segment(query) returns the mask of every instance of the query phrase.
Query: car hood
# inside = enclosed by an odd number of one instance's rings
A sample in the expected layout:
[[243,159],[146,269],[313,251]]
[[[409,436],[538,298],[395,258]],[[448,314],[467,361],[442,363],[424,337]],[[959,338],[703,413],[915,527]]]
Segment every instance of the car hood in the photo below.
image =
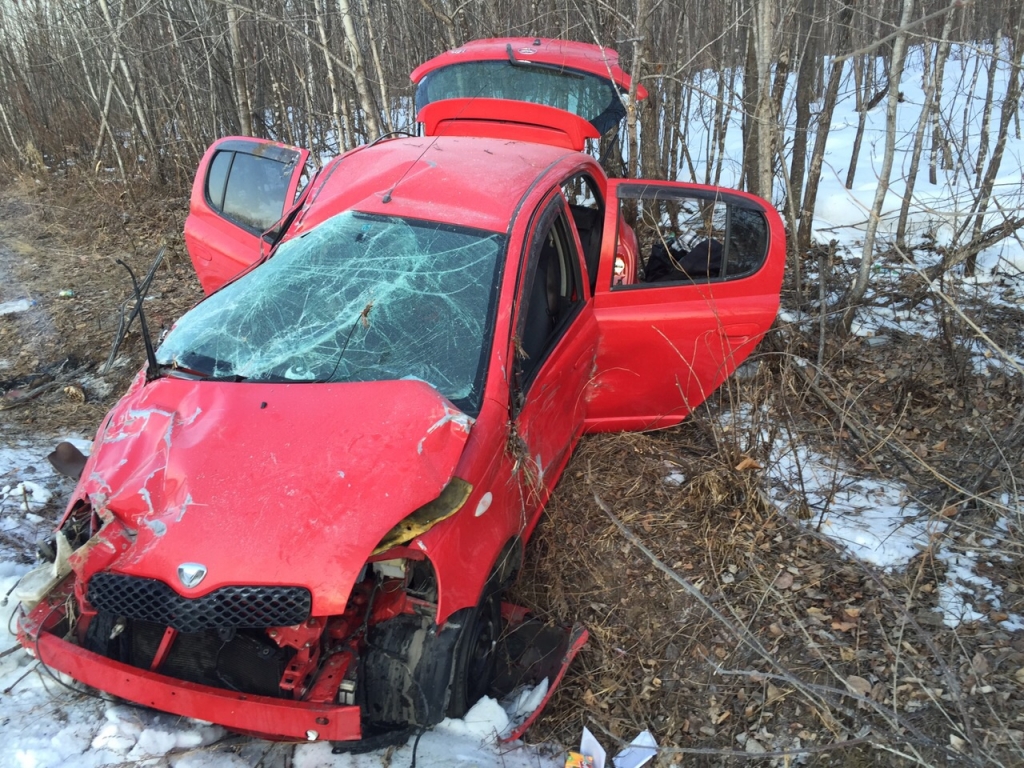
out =
[[[341,613],[362,566],[382,537],[405,516],[437,497],[453,475],[473,422],[429,385],[415,380],[338,384],[251,384],[162,378],[144,385],[141,376],[101,429],[74,498],[87,497],[102,518],[112,515],[135,534],[109,567],[121,573],[162,580],[187,597],[197,597],[225,585],[284,585],[308,587],[312,593],[314,616]],[[193,589],[185,589],[176,573],[183,562],[205,565],[208,576]]]

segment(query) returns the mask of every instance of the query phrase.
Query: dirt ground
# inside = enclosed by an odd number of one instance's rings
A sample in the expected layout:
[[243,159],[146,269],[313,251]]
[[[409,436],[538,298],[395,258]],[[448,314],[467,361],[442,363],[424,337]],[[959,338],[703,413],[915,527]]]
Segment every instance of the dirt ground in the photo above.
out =
[[[964,314],[948,313],[943,332],[931,340],[893,338],[876,347],[859,338],[790,329],[769,334],[750,366],[680,427],[655,433],[587,437],[569,466],[531,545],[514,597],[546,617],[581,621],[592,635],[530,739],[574,744],[586,725],[610,748],[649,727],[665,748],[658,765],[789,764],[819,765],[936,764],[1018,765],[1024,762],[1024,634],[999,628],[1005,614],[1024,614],[1024,555],[1016,519],[984,574],[1003,588],[1002,605],[988,607],[989,619],[950,630],[934,609],[945,566],[933,556],[939,546],[974,548],[999,517],[990,500],[1017,493],[1024,431],[1020,375],[977,377],[966,362],[978,322],[999,343],[1020,353],[1023,311],[963,304]],[[27,433],[90,435],[144,360],[137,322],[106,375],[102,372],[131,289],[122,259],[142,278],[162,245],[168,248],[145,306],[154,337],[202,295],[180,238],[186,198],[139,196],[81,181],[44,184],[24,178],[0,190],[0,304],[27,297],[36,303],[27,311],[0,316],[0,440]],[[836,453],[856,468],[905,483],[909,495],[949,528],[906,569],[888,573],[845,557],[830,540],[795,518],[814,516],[778,510],[763,490],[761,429],[788,432],[797,441]],[[720,414],[742,403],[760,417],[730,430]],[[892,285],[892,302],[914,301],[920,286]],[[796,361],[822,360],[816,379]],[[664,481],[671,471],[686,479],[674,485]]]

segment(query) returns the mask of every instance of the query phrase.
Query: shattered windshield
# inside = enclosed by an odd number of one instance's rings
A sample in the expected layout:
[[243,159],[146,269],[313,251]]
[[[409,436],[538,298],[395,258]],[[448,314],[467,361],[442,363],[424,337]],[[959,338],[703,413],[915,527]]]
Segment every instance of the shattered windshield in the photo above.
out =
[[625,112],[616,87],[610,80],[591,74],[543,64],[494,60],[490,61],[472,61],[451,65],[428,73],[419,84],[415,97],[417,111],[433,102],[456,98],[493,98],[528,102],[557,108],[571,113],[588,121],[602,134],[619,123]]
[[416,378],[426,381],[463,410],[474,412],[479,408],[485,355],[492,331],[498,267],[505,243],[503,235],[422,221],[344,211],[302,235],[282,243],[271,259],[200,303],[176,323],[157,352],[158,364],[220,379],[261,381],[348,382]]

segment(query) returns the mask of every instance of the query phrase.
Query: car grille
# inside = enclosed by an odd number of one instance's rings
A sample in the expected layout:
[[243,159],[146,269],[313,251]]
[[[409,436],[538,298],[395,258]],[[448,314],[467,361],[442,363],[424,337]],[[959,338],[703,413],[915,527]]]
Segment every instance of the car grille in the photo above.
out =
[[221,628],[260,628],[294,625],[307,620],[311,609],[311,596],[309,590],[298,587],[262,587],[240,586],[224,587],[198,598],[191,599],[180,596],[170,587],[161,581],[109,573],[98,573],[89,582],[87,599],[95,609],[134,620],[150,621],[188,633]]

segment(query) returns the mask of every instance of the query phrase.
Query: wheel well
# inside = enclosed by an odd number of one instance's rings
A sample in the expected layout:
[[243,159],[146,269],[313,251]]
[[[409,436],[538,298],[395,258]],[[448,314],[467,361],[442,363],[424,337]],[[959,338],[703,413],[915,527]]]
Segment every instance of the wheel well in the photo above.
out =
[[523,558],[523,549],[522,540],[518,535],[507,541],[496,559],[485,587],[485,591],[494,591],[501,592],[508,588],[515,580],[522,566]]

